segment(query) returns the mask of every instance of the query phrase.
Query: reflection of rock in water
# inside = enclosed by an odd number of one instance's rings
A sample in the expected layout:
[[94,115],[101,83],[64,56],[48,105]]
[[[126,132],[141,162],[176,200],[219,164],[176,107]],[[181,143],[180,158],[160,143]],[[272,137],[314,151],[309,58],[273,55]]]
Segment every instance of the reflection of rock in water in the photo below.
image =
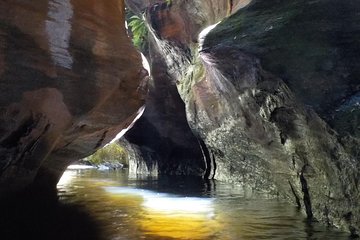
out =
[[40,197],[42,194],[35,194],[38,196],[21,195],[16,198],[7,200],[0,203],[0,239],[5,240],[31,239],[44,240],[96,240],[100,239],[100,232],[94,219],[90,217],[83,207],[76,205],[62,204],[55,200],[51,200]]

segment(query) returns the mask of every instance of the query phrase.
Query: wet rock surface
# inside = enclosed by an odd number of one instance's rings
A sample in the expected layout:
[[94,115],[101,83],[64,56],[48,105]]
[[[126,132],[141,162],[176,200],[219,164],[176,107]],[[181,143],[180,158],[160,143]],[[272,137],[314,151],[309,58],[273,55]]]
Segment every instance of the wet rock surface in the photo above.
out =
[[133,48],[125,30],[123,13],[124,9],[123,1],[112,1],[101,2],[93,0],[70,1],[58,1],[54,0],[30,2],[16,1],[0,1],[0,87],[1,91],[0,102],[0,194],[10,191],[18,191],[32,184],[54,187],[65,168],[72,162],[88,155],[111,140],[121,130],[129,126],[144,102],[147,73],[142,67],[140,54]]
[[[355,235],[360,225],[358,181],[359,171],[358,146],[358,103],[357,98],[359,83],[358,60],[359,56],[357,40],[359,14],[359,4],[354,1],[342,2],[327,0],[313,2],[293,1],[275,1],[255,0],[250,3],[242,1],[190,1],[172,1],[172,5],[156,3],[147,7],[146,18],[167,65],[169,74],[176,83],[179,93],[185,104],[188,122],[195,135],[202,139],[202,146],[207,152],[207,177],[239,183],[254,191],[262,191],[288,199],[299,205],[310,219],[314,219],[346,229]],[[223,19],[208,35],[199,32]],[[231,7],[241,5],[242,9],[236,12]]]

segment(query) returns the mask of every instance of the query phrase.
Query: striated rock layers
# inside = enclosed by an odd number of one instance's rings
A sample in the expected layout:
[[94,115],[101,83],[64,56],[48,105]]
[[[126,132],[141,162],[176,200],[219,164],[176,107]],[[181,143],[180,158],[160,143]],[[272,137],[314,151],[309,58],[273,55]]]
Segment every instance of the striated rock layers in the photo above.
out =
[[[203,141],[207,149],[206,159],[207,177],[241,183],[247,189],[278,195],[293,201],[306,212],[309,219],[315,219],[349,230],[354,236],[360,227],[359,186],[359,129],[360,51],[358,39],[360,39],[360,3],[356,1],[321,0],[317,1],[269,1],[265,0],[241,1],[203,1],[197,0],[187,1],[173,0],[170,4],[163,1],[138,1],[137,9],[145,9],[147,21],[156,40],[157,49],[166,61],[168,73],[177,85],[178,91],[185,104],[188,122],[195,135]],[[221,20],[220,24],[205,29]],[[157,68],[155,63],[153,71]]]
[[88,155],[114,138],[116,134],[130,125],[144,104],[146,89],[147,72],[142,67],[140,54],[132,47],[126,33],[124,23],[124,2],[117,0],[98,1],[94,0],[49,0],[39,1],[1,0],[0,5],[0,90],[0,195],[10,191],[19,191],[32,184],[54,187],[63,170],[73,161]]

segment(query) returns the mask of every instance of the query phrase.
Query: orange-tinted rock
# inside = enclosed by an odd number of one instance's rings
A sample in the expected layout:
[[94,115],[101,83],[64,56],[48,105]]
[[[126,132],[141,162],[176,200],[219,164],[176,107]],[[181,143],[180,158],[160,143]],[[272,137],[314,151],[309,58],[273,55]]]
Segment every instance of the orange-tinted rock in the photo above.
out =
[[45,184],[54,185],[64,169],[73,161],[90,154],[111,140],[123,129],[129,126],[144,103],[144,97],[146,90],[147,72],[142,67],[140,55],[133,47],[126,34],[124,22],[124,1],[112,0],[103,1],[91,0],[53,0],[35,1],[5,0],[0,2],[0,151],[0,191],[19,190],[46,175]]
[[159,39],[165,40],[182,45],[190,44],[197,41],[197,36],[204,26],[217,22],[223,18],[231,12],[232,6],[228,0],[222,0],[220,1],[193,1],[189,2],[183,1],[171,1],[171,5],[164,1],[155,3],[147,7],[147,16],[152,29]]

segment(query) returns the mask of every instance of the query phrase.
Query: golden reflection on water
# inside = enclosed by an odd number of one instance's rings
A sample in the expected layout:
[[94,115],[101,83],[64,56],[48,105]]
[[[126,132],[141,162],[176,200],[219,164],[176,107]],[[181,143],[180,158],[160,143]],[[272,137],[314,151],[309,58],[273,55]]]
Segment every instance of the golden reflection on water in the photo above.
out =
[[[106,172],[101,172],[94,170],[72,170],[66,172],[58,186],[60,201],[85,205],[90,214],[98,221],[105,240],[137,240],[141,239],[152,240],[238,240],[243,239],[247,240],[268,239],[323,239],[334,240],[347,239],[347,235],[320,227],[308,226],[304,220],[304,216],[293,207],[277,201],[253,199],[247,199],[242,195],[225,185],[218,185],[216,190],[210,190],[210,195],[217,194],[210,198],[207,192],[206,197],[185,197],[184,192],[178,195],[143,189],[158,189],[166,191],[170,189],[159,187],[159,182],[129,180],[126,173]],[[189,186],[184,186],[188,190],[195,186],[191,182]],[[203,196],[203,193],[199,193],[195,196]]]
[[[219,231],[220,227],[219,223],[213,219],[214,210],[211,199],[178,197],[173,195],[155,193],[155,192],[134,189],[120,188],[111,188],[111,190],[106,192],[112,199],[116,199],[117,203],[121,206],[136,207],[141,214],[136,220],[136,225],[147,235],[154,237],[154,239],[166,238],[179,239],[208,239]],[[121,192],[116,192],[117,189]]]
[[[84,195],[90,198],[86,205],[91,213],[95,213],[95,217],[103,222],[107,222],[107,226],[121,225],[117,232],[115,227],[111,228],[105,227],[105,231],[115,239],[115,235],[124,234],[121,230],[126,229],[134,232],[129,234],[130,238],[125,239],[136,239],[136,233],[141,233],[148,237],[145,239],[189,239],[200,240],[211,239],[221,228],[221,224],[214,219],[214,207],[211,199],[199,198],[189,198],[166,194],[161,194],[151,191],[146,191],[139,189],[129,189],[118,187],[118,182],[100,179],[81,178],[81,171],[66,171],[58,185],[58,187],[63,194],[62,198],[67,199],[66,195],[70,193],[72,198],[82,198]],[[122,212],[121,216],[117,218],[101,216],[104,210]],[[97,202],[101,202],[103,207],[102,209]],[[115,192],[119,189],[124,192]],[[76,195],[71,195],[75,190]],[[128,218],[122,221],[121,218]],[[96,195],[96,200],[92,199]],[[89,192],[89,197],[87,191]]]
[[145,218],[139,220],[139,224],[144,231],[148,234],[163,237],[171,237],[177,239],[208,239],[219,231],[219,224],[212,220],[210,220],[203,216],[189,215],[185,215],[171,216],[163,214],[153,213],[148,213]]

